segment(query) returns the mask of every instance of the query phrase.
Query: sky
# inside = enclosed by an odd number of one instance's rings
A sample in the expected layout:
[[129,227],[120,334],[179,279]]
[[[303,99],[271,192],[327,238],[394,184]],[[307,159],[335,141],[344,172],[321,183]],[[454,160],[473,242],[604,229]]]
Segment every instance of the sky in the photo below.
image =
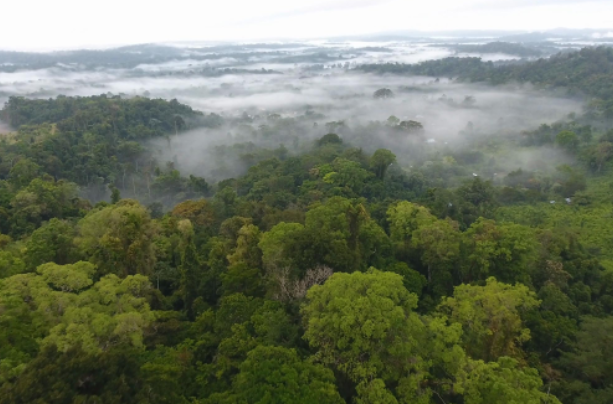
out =
[[85,47],[94,48],[139,43],[193,41],[251,41],[281,39],[313,39],[329,37],[405,31],[488,30],[538,31],[562,27],[575,28],[613,29],[613,0],[335,0],[307,0],[300,1],[278,0],[123,0],[88,1],[84,0],[20,0],[3,3],[0,19],[0,49],[23,50],[46,50]]

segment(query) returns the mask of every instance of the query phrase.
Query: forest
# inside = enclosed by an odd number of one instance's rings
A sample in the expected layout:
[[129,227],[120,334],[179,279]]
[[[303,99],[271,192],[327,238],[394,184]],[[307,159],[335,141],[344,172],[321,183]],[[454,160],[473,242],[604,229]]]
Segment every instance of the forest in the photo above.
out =
[[541,59],[532,63],[515,63],[498,66],[492,62],[484,62],[477,58],[450,58],[428,61],[412,65],[393,63],[359,66],[360,69],[367,72],[423,75],[432,76],[455,77],[461,80],[476,82],[484,81],[496,84],[501,84],[514,81],[527,82],[543,87],[562,87],[570,94],[581,94],[595,98],[596,107],[607,115],[608,119],[613,117],[613,82],[611,78],[613,74],[613,48],[606,46],[584,48],[577,52],[561,52],[547,59]]
[[[11,95],[0,112],[0,118],[12,130],[0,136],[0,404],[138,403],[143,404],[609,404],[613,398],[613,48],[600,46],[531,61],[494,63],[475,58],[451,57],[422,62],[343,65],[339,75],[367,74],[378,86],[380,76],[398,83],[365,95],[340,94],[332,102],[362,103],[371,110],[391,111],[402,94],[435,93],[440,82],[490,91],[519,88],[559,97],[564,106],[582,106],[556,120],[516,127],[513,119],[499,119],[488,126],[463,121],[458,136],[431,138],[430,127],[418,117],[387,115],[380,120],[329,119],[332,108],[304,105],[297,114],[244,108],[232,114],[200,111],[176,99],[106,94],[44,98]],[[445,94],[429,100],[429,107],[466,115],[484,107],[479,95],[453,99]],[[56,56],[1,55],[44,66]],[[408,76],[428,76],[424,85],[401,81]],[[201,137],[210,136],[209,154],[200,153]],[[535,57],[538,53],[516,45],[512,51]]]

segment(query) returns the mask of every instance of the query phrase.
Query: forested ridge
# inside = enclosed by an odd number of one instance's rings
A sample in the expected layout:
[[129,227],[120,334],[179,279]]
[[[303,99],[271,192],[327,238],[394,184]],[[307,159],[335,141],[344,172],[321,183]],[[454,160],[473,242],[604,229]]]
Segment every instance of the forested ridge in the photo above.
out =
[[392,63],[363,65],[357,68],[363,71],[376,73],[409,74],[442,77],[451,77],[470,82],[488,82],[496,84],[519,82],[526,82],[545,87],[564,87],[572,94],[588,96],[594,99],[592,106],[609,118],[613,117],[613,48],[605,46],[596,47],[584,48],[576,52],[562,52],[549,58],[542,58],[537,61],[528,63],[514,62],[504,63],[484,62],[478,57],[467,58],[453,57],[413,64]]
[[[459,135],[461,144],[428,148],[421,123],[394,117],[362,127],[346,122],[312,123],[317,115],[310,110],[298,117],[269,116],[266,125],[250,127],[250,117],[231,118],[197,111],[176,101],[107,95],[39,100],[11,97],[0,114],[15,130],[0,139],[0,403],[154,403],[239,404],[305,403],[604,404],[613,402],[613,387],[610,337],[613,332],[613,177],[613,133],[608,116],[612,96],[604,82],[611,77],[612,50],[598,48],[515,66],[495,67],[475,59],[450,59],[413,65],[373,65],[362,69],[374,72],[450,76],[501,83],[513,80],[562,87],[591,96],[596,109],[522,132],[481,133],[470,125]],[[175,161],[164,161],[149,144],[159,140],[171,150],[188,130],[234,125],[266,141],[270,148],[244,144],[228,146],[248,167],[243,174],[218,181],[181,173]],[[352,144],[370,130],[394,142],[407,142],[420,164],[405,165],[398,149],[365,150]],[[504,155],[520,152],[555,152],[561,164],[544,161],[539,171],[524,167],[505,172]],[[306,127],[320,131],[315,140],[304,140]]]
[[[458,52],[475,53],[482,53],[486,54],[491,53],[501,53],[509,55],[514,55],[522,57],[532,57],[543,56],[544,50],[551,51],[551,48],[546,43],[542,43],[535,46],[528,47],[522,44],[507,42],[498,41],[494,42],[490,42],[485,44],[460,44],[452,45],[451,48]],[[447,43],[443,45],[432,45],[437,47],[451,47]]]

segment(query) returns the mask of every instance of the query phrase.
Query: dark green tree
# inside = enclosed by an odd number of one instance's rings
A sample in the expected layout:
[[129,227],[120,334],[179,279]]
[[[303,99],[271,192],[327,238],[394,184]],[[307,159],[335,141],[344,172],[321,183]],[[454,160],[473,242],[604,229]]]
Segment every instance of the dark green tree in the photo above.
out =
[[344,404],[336,388],[332,371],[320,365],[306,361],[302,361],[294,350],[278,347],[269,347],[259,346],[247,354],[247,358],[240,366],[240,371],[233,384],[231,393],[215,395],[207,400],[207,404],[219,403],[272,404]]
[[193,320],[195,317],[194,302],[199,296],[199,286],[202,279],[203,267],[197,254],[196,248],[192,241],[190,240],[186,247],[182,256],[180,272],[181,270],[181,288],[184,305],[188,319]]
[[386,149],[378,149],[373,155],[370,160],[370,166],[378,179],[383,179],[388,169],[392,164],[396,162],[396,156],[390,151]]

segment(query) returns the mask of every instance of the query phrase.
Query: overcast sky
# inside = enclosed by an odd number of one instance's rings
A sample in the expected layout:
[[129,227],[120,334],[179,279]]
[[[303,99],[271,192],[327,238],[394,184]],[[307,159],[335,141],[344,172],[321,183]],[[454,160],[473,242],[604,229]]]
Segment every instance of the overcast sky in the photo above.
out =
[[33,49],[91,47],[148,42],[183,41],[259,40],[277,38],[293,39],[314,38],[407,30],[437,31],[442,30],[540,30],[556,28],[613,28],[613,0],[299,0],[112,0],[97,1],[85,0],[5,0],[0,9],[0,49]]

